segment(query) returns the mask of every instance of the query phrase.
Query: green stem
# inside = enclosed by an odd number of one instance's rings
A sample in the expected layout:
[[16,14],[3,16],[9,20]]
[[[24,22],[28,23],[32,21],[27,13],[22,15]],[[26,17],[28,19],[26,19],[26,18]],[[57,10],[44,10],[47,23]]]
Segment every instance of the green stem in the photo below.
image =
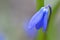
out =
[[[37,11],[42,7],[44,6],[44,0],[36,0],[36,11]],[[42,30],[41,28],[38,32],[37,36],[35,40],[44,40],[44,35],[45,35],[42,31]]]

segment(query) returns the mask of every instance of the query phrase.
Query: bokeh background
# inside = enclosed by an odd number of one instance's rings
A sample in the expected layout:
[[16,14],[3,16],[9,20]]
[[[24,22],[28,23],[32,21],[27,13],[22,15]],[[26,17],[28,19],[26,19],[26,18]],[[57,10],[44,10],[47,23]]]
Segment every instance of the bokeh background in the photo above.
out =
[[[60,0],[0,0],[0,40],[60,40]],[[33,14],[38,11],[42,6],[46,6],[47,5],[50,4],[52,8],[52,14],[51,14],[51,17],[48,25],[48,30],[47,30],[47,33],[42,32],[42,29],[41,29],[38,31],[38,33],[35,39],[34,38],[28,38],[26,35],[24,29],[23,29],[23,25],[26,20],[29,20],[32,17]],[[3,36],[1,37],[1,36]],[[2,39],[1,38],[2,38]]]

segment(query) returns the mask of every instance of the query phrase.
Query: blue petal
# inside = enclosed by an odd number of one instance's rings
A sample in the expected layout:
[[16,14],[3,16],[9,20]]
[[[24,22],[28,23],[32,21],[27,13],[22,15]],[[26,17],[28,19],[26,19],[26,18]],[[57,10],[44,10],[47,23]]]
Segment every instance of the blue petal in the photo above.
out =
[[[41,26],[40,27],[43,25],[41,24],[41,25],[38,25],[38,22],[40,24],[39,22],[40,20],[41,22],[42,23],[43,12],[42,14],[44,7],[42,7],[37,13],[36,12],[34,16],[33,14],[33,16],[29,22],[28,23],[26,29],[27,34],[32,37],[32,36],[36,36],[38,29],[37,31],[38,27],[36,30],[36,26],[39,26],[37,27]],[[37,25],[36,25],[36,24],[37,24]]]
[[36,36],[38,30],[41,28],[44,30],[42,31],[46,31],[47,26],[48,24],[49,12],[49,7],[42,7],[39,11],[35,13],[28,23],[26,29],[27,34],[32,37]]
[[33,14],[33,16],[29,22],[29,25],[28,23],[29,28],[31,28],[35,27],[38,22],[42,21],[43,13],[43,11],[44,7],[42,7],[37,13],[36,12],[34,16]]
[[[43,15],[41,19],[36,25],[36,29],[38,29],[42,28],[44,32],[45,30],[46,32],[47,25],[48,25],[49,13],[49,7],[45,7],[42,12]],[[39,15],[38,14],[38,16],[39,16]]]
[[[39,20],[39,22],[36,24],[36,29],[39,29],[42,28],[44,23],[43,22],[44,21],[44,17],[46,13],[45,8],[43,9],[43,11],[42,11],[42,18]],[[39,15],[38,15],[39,16]],[[40,17],[39,18],[40,18]]]
[[43,24],[43,31],[47,31],[46,30],[48,24],[49,12],[48,8],[45,8],[45,14]]

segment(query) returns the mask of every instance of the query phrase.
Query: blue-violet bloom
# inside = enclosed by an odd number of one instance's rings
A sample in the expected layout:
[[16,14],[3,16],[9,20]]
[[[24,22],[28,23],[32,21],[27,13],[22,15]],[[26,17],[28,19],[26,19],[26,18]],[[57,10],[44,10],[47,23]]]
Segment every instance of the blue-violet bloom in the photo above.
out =
[[26,30],[28,35],[32,37],[36,36],[37,31],[41,28],[44,30],[42,31],[46,31],[48,23],[48,21],[51,11],[51,7],[49,5],[45,7],[43,7],[33,15],[29,22],[28,22]]

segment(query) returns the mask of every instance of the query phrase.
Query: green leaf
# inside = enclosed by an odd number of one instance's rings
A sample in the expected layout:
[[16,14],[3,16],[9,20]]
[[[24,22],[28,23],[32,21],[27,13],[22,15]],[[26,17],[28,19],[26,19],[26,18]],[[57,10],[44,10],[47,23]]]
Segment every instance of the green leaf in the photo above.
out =
[[54,24],[55,16],[60,5],[60,2],[58,2],[54,7],[52,11],[51,17],[49,23],[47,32],[48,32],[47,36],[47,40],[56,40],[56,35],[58,35],[54,32],[56,32],[56,28],[53,27],[55,27]]

